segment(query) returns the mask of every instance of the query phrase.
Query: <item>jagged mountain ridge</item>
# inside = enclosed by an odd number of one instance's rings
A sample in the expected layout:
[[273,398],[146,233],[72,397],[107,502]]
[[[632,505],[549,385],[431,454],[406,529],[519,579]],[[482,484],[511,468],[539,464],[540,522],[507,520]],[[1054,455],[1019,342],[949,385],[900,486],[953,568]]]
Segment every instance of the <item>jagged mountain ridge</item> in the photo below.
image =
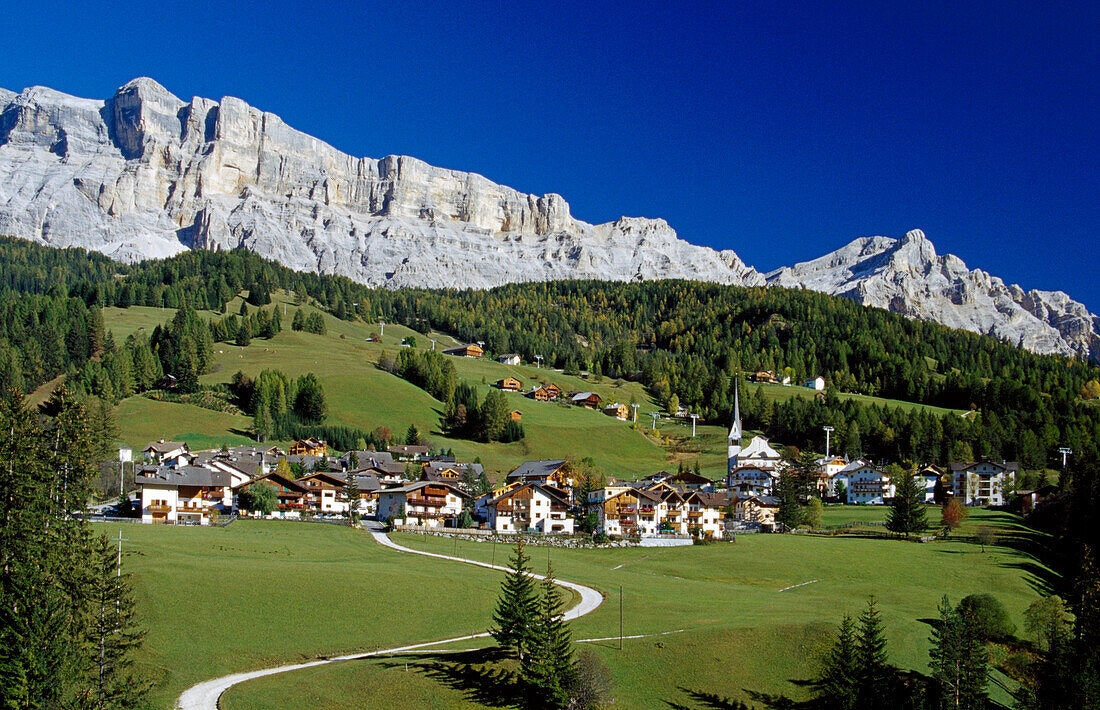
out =
[[859,238],[824,257],[771,271],[765,276],[769,285],[810,289],[855,300],[863,304],[888,309],[905,315],[987,335],[1042,353],[1079,353],[1100,361],[1100,319],[1062,291],[1025,291],[981,270],[971,270],[955,255],[939,255],[922,230],[915,229],[900,239],[879,236]]
[[344,275],[362,283],[392,287],[489,287],[510,282],[573,279],[641,280],[679,278],[739,285],[778,285],[809,288],[1005,339],[1040,352],[1081,353],[1100,361],[1099,320],[1062,292],[1025,291],[980,271],[969,271],[956,256],[939,256],[919,229],[900,239],[865,237],[819,259],[761,274],[729,250],[719,252],[682,241],[663,219],[626,218],[595,226],[573,218],[561,195],[527,195],[474,174],[434,167],[412,157],[355,158],[285,124],[278,116],[253,108],[238,98],[180,100],[150,78],[137,78],[106,100],[82,99],[40,86],[16,92],[0,89],[0,232],[56,246],[82,246],[124,261],[168,256],[190,248],[221,249],[245,248],[294,268]]

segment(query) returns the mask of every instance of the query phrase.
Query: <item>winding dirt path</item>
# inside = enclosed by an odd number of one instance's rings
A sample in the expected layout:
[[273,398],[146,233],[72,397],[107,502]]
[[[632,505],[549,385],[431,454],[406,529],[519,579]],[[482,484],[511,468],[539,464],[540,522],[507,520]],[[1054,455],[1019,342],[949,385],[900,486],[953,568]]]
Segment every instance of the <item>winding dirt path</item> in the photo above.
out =
[[[448,643],[487,637],[489,632],[448,638],[435,641],[329,658],[259,670],[227,675],[197,684],[183,692],[176,703],[177,710],[218,710],[218,701],[221,695],[231,687],[242,682],[266,676],[333,663],[407,652]],[[562,580],[554,580],[558,585],[580,593],[580,602],[567,611],[563,617],[568,620],[577,618],[596,610],[603,602],[603,594],[590,587]],[[397,544],[384,533],[372,532],[373,539],[381,545],[402,552],[465,563],[494,570],[507,571],[506,567],[439,554],[420,551]],[[542,580],[545,576],[532,573],[532,577]]]

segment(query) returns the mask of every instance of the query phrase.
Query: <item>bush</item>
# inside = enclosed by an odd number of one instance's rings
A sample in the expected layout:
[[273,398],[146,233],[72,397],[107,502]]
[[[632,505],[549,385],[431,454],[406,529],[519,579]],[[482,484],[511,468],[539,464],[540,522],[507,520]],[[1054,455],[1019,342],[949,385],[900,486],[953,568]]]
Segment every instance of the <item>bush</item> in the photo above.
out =
[[1011,639],[1014,635],[1016,628],[1003,604],[991,594],[984,593],[969,595],[961,600],[957,608],[958,612],[974,635],[984,640],[999,641]]

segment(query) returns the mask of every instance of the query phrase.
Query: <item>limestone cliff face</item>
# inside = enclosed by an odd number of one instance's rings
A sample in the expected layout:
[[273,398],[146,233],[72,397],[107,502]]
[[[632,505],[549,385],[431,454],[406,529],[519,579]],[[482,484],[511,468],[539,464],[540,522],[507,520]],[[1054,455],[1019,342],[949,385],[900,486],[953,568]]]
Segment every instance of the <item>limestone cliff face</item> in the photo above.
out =
[[79,245],[125,260],[165,256],[190,248],[221,249],[246,248],[295,268],[341,274],[371,285],[443,287],[487,287],[507,282],[579,278],[624,280],[682,278],[737,284],[763,284],[763,277],[730,252],[719,253],[681,241],[665,221],[626,218],[599,226],[572,219],[567,202],[560,195],[528,196],[475,174],[438,168],[411,157],[355,158],[288,126],[277,116],[254,108],[237,98],[181,100],[147,77],[126,84],[108,101],[80,99],[39,87],[0,96],[0,231],[60,246]]
[[767,273],[768,285],[800,287],[851,298],[863,304],[889,309],[909,316],[989,335],[1037,352],[1048,353],[1082,354],[1100,361],[1100,319],[1062,292],[1026,291],[1016,285],[1010,285],[982,270],[969,270],[964,262],[954,255],[940,256],[921,230],[912,230],[900,239],[877,236],[857,239],[829,255]]
[[127,261],[168,256],[187,249],[248,249],[296,269],[342,274],[362,283],[392,287],[486,288],[510,282],[574,279],[645,280],[679,278],[739,285],[781,285],[819,290],[956,327],[993,335],[1040,352],[1081,353],[1100,361],[1100,320],[1062,292],[1024,291],[982,271],[970,271],[956,256],[941,256],[918,229],[897,240],[884,237],[861,238],[825,257],[764,275],[744,263],[733,251],[717,251],[683,242],[663,219],[624,218],[596,226],[575,219],[560,195],[528,196],[478,175],[435,167],[411,157],[355,158],[286,125],[278,116],[254,108],[237,98],[181,100],[151,79],[138,77],[105,101],[77,98],[41,86],[17,93],[0,89],[0,232],[57,246],[81,246]]

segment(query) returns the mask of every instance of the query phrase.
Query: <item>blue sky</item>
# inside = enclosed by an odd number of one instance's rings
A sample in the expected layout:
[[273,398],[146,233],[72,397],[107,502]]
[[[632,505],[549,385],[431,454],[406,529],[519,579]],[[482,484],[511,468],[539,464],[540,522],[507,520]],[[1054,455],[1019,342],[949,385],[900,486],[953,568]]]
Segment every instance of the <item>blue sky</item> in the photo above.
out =
[[161,6],[130,2],[72,4],[15,0],[4,14],[0,86],[15,90],[38,83],[81,96],[104,98],[134,76],[150,75],[180,97],[235,95],[354,155],[409,154],[441,166],[477,172],[525,192],[563,194],[576,217],[596,223],[627,215],[666,218],[685,240],[733,250],[762,271],[822,255],[859,236],[923,229],[939,250],[1028,288],[1061,289],[1100,312],[1100,279],[1095,278],[1100,230],[1100,42],[1100,3],[917,3],[848,2],[825,8],[816,3],[464,3],[181,3]]

